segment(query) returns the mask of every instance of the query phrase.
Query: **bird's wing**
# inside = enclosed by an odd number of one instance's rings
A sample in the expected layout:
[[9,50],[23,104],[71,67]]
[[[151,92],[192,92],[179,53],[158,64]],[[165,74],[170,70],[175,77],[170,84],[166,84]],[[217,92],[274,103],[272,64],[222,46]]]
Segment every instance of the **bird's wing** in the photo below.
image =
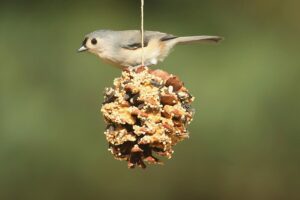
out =
[[167,34],[163,37],[159,39],[162,41],[166,41],[171,40],[179,37],[169,34]]
[[[141,40],[141,35],[140,31],[136,31],[125,31],[121,34],[123,34],[122,40],[120,43],[121,48],[127,49],[130,50],[134,50],[138,49],[142,47]],[[160,32],[150,31],[145,31],[144,38],[144,47],[148,47],[147,46],[150,40],[156,38],[162,41],[165,41],[176,38],[176,36]]]

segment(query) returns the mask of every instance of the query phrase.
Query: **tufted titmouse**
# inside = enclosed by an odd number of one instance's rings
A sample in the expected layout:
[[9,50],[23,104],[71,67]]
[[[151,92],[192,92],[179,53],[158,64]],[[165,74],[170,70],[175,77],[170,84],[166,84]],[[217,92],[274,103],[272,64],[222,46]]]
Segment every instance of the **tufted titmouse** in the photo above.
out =
[[177,44],[188,44],[200,42],[218,42],[223,38],[216,36],[191,36],[179,37],[172,35],[160,32],[150,31],[145,31],[144,36],[144,50],[142,51],[141,39],[141,35],[140,31],[136,30],[115,31],[109,30],[98,30],[93,32],[86,35],[81,47],[78,50],[78,52],[88,51],[92,53],[97,55],[105,61],[107,61],[122,68],[130,66],[137,66],[141,65],[142,61],[142,53],[144,56],[144,64],[147,66],[154,65],[158,63],[158,61],[163,61],[168,55],[173,47]]

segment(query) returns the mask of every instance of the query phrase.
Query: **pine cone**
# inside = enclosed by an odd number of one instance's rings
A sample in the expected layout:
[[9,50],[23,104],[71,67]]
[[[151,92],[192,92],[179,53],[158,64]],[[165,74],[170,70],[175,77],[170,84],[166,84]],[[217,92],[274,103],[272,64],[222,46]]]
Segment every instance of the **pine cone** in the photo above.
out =
[[154,164],[162,163],[157,158],[153,156],[153,151],[158,155],[170,158],[173,152],[172,148],[174,145],[188,137],[187,126],[192,120],[194,111],[191,107],[191,104],[194,99],[183,85],[179,78],[161,70],[150,70],[145,67],[140,67],[136,68],[127,68],[122,72],[122,76],[114,80],[114,86],[111,88],[106,88],[104,100],[101,111],[107,124],[107,127],[105,132],[106,138],[109,143],[109,149],[116,159],[123,160],[127,160],[129,169],[138,166],[143,168],[147,167],[144,162]]

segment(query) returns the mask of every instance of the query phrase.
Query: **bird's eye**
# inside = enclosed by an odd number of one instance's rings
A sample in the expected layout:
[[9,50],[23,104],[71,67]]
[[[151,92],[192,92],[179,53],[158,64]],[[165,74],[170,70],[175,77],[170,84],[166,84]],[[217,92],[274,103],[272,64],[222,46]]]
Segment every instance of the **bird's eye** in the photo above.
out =
[[92,44],[95,45],[97,44],[97,41],[94,37],[91,41]]

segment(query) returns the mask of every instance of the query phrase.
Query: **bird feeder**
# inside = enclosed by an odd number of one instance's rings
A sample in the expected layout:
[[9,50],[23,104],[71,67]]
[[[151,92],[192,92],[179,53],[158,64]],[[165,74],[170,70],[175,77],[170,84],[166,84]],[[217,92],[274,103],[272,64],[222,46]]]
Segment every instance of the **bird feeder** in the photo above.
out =
[[125,68],[122,72],[121,77],[115,79],[112,87],[105,89],[104,100],[101,110],[107,125],[105,135],[109,146],[109,150],[116,159],[127,161],[128,167],[131,168],[139,167],[146,168],[146,163],[153,164],[160,164],[162,163],[155,155],[171,158],[174,151],[173,148],[177,143],[189,137],[187,127],[193,119],[194,109],[190,106],[194,98],[188,91],[178,77],[161,70],[151,70],[143,66],[133,68]]

